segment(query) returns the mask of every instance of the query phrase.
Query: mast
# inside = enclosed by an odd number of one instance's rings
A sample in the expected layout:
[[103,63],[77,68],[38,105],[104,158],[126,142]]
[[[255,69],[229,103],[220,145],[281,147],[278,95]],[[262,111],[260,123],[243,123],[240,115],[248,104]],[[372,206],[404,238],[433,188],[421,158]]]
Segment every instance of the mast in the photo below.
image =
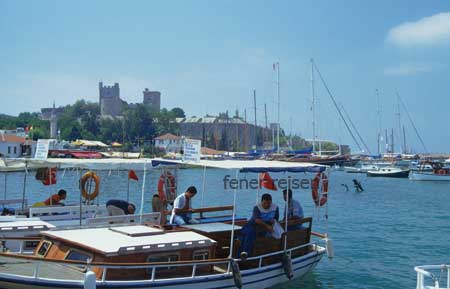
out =
[[377,106],[377,154],[380,155],[381,155],[381,107],[380,103],[379,90],[377,89],[376,88]]
[[[402,139],[402,128],[401,121],[400,106],[400,102],[399,97],[397,92],[397,97],[396,99],[397,103],[396,108],[397,106],[397,113],[396,113],[398,125],[398,134],[399,140],[401,139]],[[404,146],[402,146],[401,142],[399,141],[400,147],[400,153],[404,153],[405,149]]]
[[407,153],[406,140],[405,126],[404,125],[402,126],[403,132],[403,142],[404,154],[405,154]]
[[313,153],[315,153],[316,147],[316,141],[315,114],[315,99],[314,80],[314,62],[313,58],[310,59],[311,65],[311,80],[310,78],[311,83],[311,87],[312,107],[312,118],[313,146]]
[[418,131],[417,127],[416,127],[410,114],[405,104],[400,96],[398,92],[397,91],[397,95],[399,100],[403,107],[406,112],[408,118],[416,134],[424,149],[424,152],[427,153],[428,153],[427,147],[426,147],[424,142]]
[[264,103],[264,107],[265,121],[265,127],[263,135],[263,146],[267,138],[267,130],[268,126],[267,115],[267,108],[266,103]]
[[280,151],[280,71],[279,62],[276,63],[277,71],[277,92],[278,104],[277,106],[278,110],[277,129],[277,153],[281,152]]
[[255,127],[254,132],[254,140],[255,148],[256,150],[257,144],[257,115],[256,98],[256,91],[254,88],[253,92],[254,102],[254,123]]

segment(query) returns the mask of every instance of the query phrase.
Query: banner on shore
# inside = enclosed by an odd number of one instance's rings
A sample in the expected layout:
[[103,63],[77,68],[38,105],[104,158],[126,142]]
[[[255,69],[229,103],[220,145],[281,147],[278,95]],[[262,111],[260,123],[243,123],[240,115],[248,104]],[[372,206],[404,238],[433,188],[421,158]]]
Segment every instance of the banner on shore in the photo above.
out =
[[197,163],[200,162],[201,145],[201,141],[200,140],[190,139],[184,139],[183,148],[183,153],[184,151],[183,157],[183,161],[189,162],[193,162]]
[[49,149],[50,140],[48,139],[38,139],[35,153],[34,158],[36,160],[47,160]]

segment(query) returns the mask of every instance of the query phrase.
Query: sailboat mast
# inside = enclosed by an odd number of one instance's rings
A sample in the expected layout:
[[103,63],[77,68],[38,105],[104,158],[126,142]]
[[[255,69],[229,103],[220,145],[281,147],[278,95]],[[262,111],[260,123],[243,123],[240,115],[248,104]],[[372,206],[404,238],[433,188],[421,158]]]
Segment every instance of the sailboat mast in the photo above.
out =
[[379,94],[379,90],[377,89],[376,88],[377,106],[377,154],[380,155],[381,155],[381,108]]
[[313,58],[310,59],[311,65],[311,86],[312,106],[312,123],[313,143],[313,154],[316,150],[316,131],[315,124],[316,126],[315,119],[315,99],[314,80],[314,62]]
[[277,71],[277,88],[278,106],[278,112],[277,129],[277,153],[281,152],[280,151],[280,71],[279,62],[276,63]]

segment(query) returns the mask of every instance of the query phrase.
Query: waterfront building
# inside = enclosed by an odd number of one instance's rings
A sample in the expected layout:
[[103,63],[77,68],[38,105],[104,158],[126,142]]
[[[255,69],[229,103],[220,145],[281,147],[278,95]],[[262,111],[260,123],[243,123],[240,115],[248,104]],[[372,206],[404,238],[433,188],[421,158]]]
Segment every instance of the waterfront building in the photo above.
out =
[[155,138],[155,147],[165,150],[167,152],[179,153],[183,147],[183,138],[169,133],[162,135]]

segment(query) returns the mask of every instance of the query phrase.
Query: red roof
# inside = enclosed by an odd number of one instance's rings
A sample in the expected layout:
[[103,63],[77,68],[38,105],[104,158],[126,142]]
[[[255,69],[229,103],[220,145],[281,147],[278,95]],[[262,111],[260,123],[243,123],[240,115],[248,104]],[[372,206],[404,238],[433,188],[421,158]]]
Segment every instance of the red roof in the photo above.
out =
[[0,142],[13,143],[24,143],[26,140],[27,139],[23,137],[19,137],[15,135],[4,134],[0,134]]
[[170,133],[168,133],[163,135],[162,135],[155,138],[157,140],[179,140],[182,138],[179,136],[177,136]]
[[102,158],[102,155],[100,153],[96,152],[83,152],[79,151],[81,152],[70,152],[70,156],[71,154],[74,158],[83,159],[97,159]]

